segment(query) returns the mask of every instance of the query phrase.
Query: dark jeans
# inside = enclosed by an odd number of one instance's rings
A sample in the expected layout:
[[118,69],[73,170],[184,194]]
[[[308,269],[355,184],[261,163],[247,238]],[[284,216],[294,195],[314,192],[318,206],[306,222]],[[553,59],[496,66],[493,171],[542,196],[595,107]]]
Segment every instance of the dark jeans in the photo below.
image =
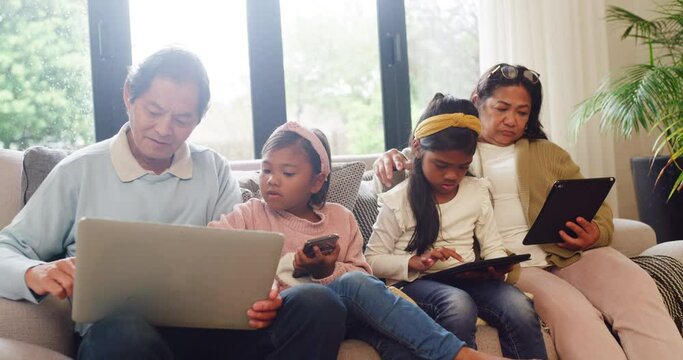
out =
[[514,286],[500,281],[463,280],[456,283],[456,287],[429,280],[417,280],[403,287],[404,292],[409,296],[428,314],[442,326],[467,343],[468,346],[476,349],[475,336],[477,315],[492,326],[497,327],[503,356],[511,358],[529,358],[546,359],[547,355],[541,330],[539,318],[530,299]]
[[107,318],[95,323],[83,337],[79,347],[78,359],[259,359],[336,359],[340,343],[343,339],[345,332],[346,310],[339,298],[332,290],[320,285],[302,285],[285,290],[281,293],[283,305],[271,326],[264,330],[246,331],[153,327],[136,315],[120,315]]

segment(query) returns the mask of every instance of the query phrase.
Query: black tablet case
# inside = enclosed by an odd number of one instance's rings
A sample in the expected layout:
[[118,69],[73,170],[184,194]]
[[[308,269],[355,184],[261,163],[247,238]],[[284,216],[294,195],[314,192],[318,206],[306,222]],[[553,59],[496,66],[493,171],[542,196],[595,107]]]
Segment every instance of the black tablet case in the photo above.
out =
[[614,177],[559,180],[554,183],[538,216],[522,242],[527,245],[563,242],[558,231],[563,230],[573,237],[576,235],[564,225],[568,221],[575,221],[580,216],[589,221],[593,219],[609,192],[615,181]]
[[[530,254],[521,254],[517,255],[513,255],[497,258],[475,261],[456,266],[451,268],[422,276],[420,279],[437,281],[446,284],[452,284],[458,281],[457,280],[454,275],[469,271],[481,271],[486,272],[489,266],[497,267],[502,266],[513,265],[530,259]],[[401,288],[410,282],[403,281],[393,285],[398,288]]]

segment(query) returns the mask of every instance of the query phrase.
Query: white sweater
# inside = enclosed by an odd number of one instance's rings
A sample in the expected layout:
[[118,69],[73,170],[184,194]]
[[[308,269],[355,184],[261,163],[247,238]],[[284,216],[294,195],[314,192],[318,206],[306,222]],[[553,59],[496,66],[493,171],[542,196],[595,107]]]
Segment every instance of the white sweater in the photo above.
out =
[[[486,259],[507,256],[497,229],[490,200],[488,180],[466,177],[460,184],[457,195],[447,203],[438,205],[441,216],[441,232],[432,247],[445,247],[453,249],[461,255],[466,263],[476,260],[473,248],[475,235],[479,242],[482,258]],[[379,195],[378,201],[381,207],[366,250],[366,258],[376,276],[387,279],[390,284],[399,281],[412,281],[420,277],[421,273],[408,270],[408,261],[416,252],[407,253],[405,250],[415,229],[416,222],[408,198],[408,181],[404,181],[388,192]],[[453,258],[436,263],[427,273],[435,272],[462,264]]]

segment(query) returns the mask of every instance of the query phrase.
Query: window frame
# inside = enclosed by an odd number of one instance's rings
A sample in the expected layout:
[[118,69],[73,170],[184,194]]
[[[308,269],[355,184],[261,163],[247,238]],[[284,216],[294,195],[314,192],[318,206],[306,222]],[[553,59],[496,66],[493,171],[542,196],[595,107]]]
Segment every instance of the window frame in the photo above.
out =
[[128,1],[88,0],[88,8],[92,77],[93,105],[96,141],[101,141],[111,137],[118,132],[121,127],[127,120],[127,115],[123,98],[123,85],[127,75],[128,69],[132,63],[132,58]]
[[[127,116],[122,95],[122,88],[129,68],[132,62],[129,5],[128,1],[88,0],[94,115],[96,141],[101,141],[114,135],[127,120]],[[287,120],[282,38],[279,0],[247,0],[247,29],[251,87],[254,154],[258,158],[261,148],[273,130]],[[411,130],[410,107],[410,85],[409,81],[404,1],[386,0],[377,0],[378,45],[380,50],[380,67],[382,94],[385,149],[405,147]]]

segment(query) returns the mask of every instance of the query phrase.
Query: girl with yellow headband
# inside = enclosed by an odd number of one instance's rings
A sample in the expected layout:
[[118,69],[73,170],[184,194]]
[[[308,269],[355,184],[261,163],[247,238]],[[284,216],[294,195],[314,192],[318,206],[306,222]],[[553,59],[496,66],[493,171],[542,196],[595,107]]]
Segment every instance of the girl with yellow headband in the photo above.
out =
[[438,323],[474,348],[477,315],[498,329],[503,355],[513,358],[547,358],[539,321],[530,299],[510,283],[514,282],[515,276],[507,273],[511,268],[498,270],[490,267],[487,279],[470,274],[449,285],[429,280],[420,279],[422,275],[450,268],[475,260],[474,239],[477,239],[481,258],[488,259],[506,256],[502,241],[495,224],[487,180],[467,176],[481,128],[476,107],[469,101],[437,93],[428,105],[413,133],[412,150],[415,155],[413,170],[409,179],[378,197],[381,208],[366,250],[366,257],[375,275],[392,284],[403,281],[409,282],[401,289]]

